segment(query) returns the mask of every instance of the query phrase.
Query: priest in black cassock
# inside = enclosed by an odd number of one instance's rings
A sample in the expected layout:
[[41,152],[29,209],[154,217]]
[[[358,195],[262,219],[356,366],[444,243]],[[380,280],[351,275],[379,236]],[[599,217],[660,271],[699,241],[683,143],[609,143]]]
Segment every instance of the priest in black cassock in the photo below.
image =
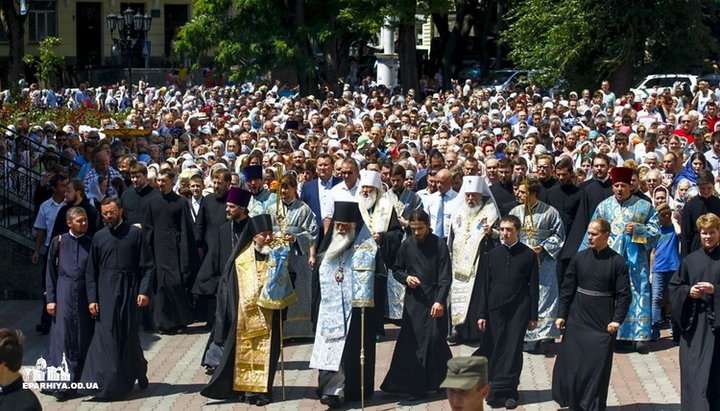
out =
[[[480,279],[479,295],[480,307],[478,326],[492,341],[490,352],[476,352],[472,355],[486,356],[489,361],[489,376],[491,391],[487,399],[488,405],[496,407],[516,408],[519,397],[518,386],[523,364],[523,355],[522,350],[526,331],[535,329],[537,325],[539,292],[538,258],[533,250],[519,241],[521,223],[518,217],[511,215],[501,218],[499,229],[502,244],[489,252],[486,257],[486,262],[478,265],[484,269]],[[488,351],[488,345],[484,343],[479,351]]]
[[720,324],[720,299],[715,296],[720,287],[720,218],[714,214],[705,214],[698,219],[696,225],[699,232],[701,249],[690,254],[683,260],[679,269],[669,283],[669,287],[673,317],[682,330],[680,345],[681,394],[681,410],[686,411],[720,410]]
[[[272,388],[280,354],[280,331],[281,309],[267,309],[262,301],[264,289],[272,285],[272,274],[275,261],[271,245],[274,238],[272,219],[268,214],[262,214],[249,219],[247,227],[237,241],[223,270],[223,281],[228,286],[218,291],[223,293],[229,314],[229,318],[218,319],[215,324],[215,330],[226,330],[225,340],[221,342],[223,350],[219,364],[207,386],[201,391],[201,395],[215,399],[235,399],[259,406],[264,406],[272,402]],[[291,282],[286,270],[286,275],[283,279],[287,285]],[[215,337],[217,341],[223,335],[219,333]]]
[[193,227],[196,244],[199,248],[203,250],[203,256],[209,249],[211,245],[216,239],[216,231],[220,226],[226,222],[226,204],[227,194],[231,184],[231,173],[226,169],[217,169],[212,176],[213,192],[204,197],[199,210],[195,223]]
[[[226,169],[219,169],[212,173],[212,180],[213,192],[205,196],[202,201],[193,226],[193,230],[197,255],[198,255],[201,263],[217,239],[218,228],[226,222],[226,202],[228,191],[231,185],[231,173]],[[196,314],[200,320],[204,320],[211,324],[213,320],[213,306],[212,297],[203,295],[199,295],[196,304]],[[198,282],[197,276],[193,280],[192,288],[201,286]]]
[[[315,318],[316,332],[310,366],[319,370],[319,386],[316,391],[321,403],[330,407],[340,407],[347,401],[357,401],[361,399],[363,390],[366,398],[370,397],[374,390],[375,353],[375,309],[380,309],[373,295],[375,278],[377,245],[361,216],[357,202],[335,202],[332,222],[318,250],[316,270],[313,274],[314,298],[318,299],[318,310]],[[365,354],[364,367],[360,367],[360,353],[363,346]],[[364,327],[362,327],[362,310],[365,310]],[[364,368],[364,380],[360,376]]]
[[614,341],[618,329],[625,318],[631,301],[628,268],[624,258],[609,247],[610,225],[606,220],[593,220],[587,230],[589,248],[578,253],[571,261],[565,274],[560,296],[557,328],[565,330],[553,371],[552,389],[553,399],[562,407],[581,410],[605,410],[612,366]]
[[452,279],[450,254],[445,241],[430,232],[430,220],[428,215],[423,209],[412,211],[409,217],[409,226],[412,232],[412,236],[403,241],[397,253],[397,258],[392,270],[395,278],[399,283],[406,285],[406,289],[401,329],[395,346],[389,371],[380,388],[384,391],[395,393],[409,394],[414,399],[424,398],[429,391],[437,391],[443,379],[443,373],[447,368],[447,361],[453,356],[445,340],[448,326],[446,303]]
[[558,284],[561,286],[564,273],[571,259],[575,254],[579,246],[578,244],[571,244],[567,240],[572,230],[581,203],[582,191],[572,182],[574,175],[572,160],[564,156],[555,166],[555,173],[558,183],[545,192],[547,203],[558,211],[562,220],[566,240],[558,256],[557,261]]
[[708,213],[712,213],[716,215],[720,215],[720,199],[714,193],[714,185],[715,179],[711,171],[704,170],[700,172],[696,181],[698,190],[698,194],[689,201],[682,210],[681,225],[682,238],[681,243],[681,256],[683,257],[701,248],[699,232],[696,226],[697,219],[701,216]]
[[585,181],[579,186],[582,194],[572,228],[568,230],[568,234],[560,258],[562,260],[571,258],[579,249],[585,237],[586,229],[590,222],[597,206],[604,200],[613,195],[612,186],[612,181],[609,176],[610,164],[610,158],[606,155],[601,153],[596,155],[593,160],[593,178]]
[[236,187],[230,187],[227,197],[226,213],[228,221],[221,226],[217,233],[217,238],[206,256],[198,273],[197,280],[193,289],[194,294],[207,297],[209,301],[215,301],[217,295],[217,305],[212,303],[213,311],[208,321],[213,325],[202,361],[202,365],[206,367],[206,373],[212,374],[218,365],[222,354],[222,345],[226,338],[229,331],[230,318],[232,317],[231,308],[226,299],[227,295],[228,277],[221,274],[242,234],[247,226],[248,218],[248,205],[252,196],[249,191]]
[[[84,209],[79,207],[71,207],[63,219],[70,232],[53,238],[49,247],[46,271],[46,284],[47,312],[52,318],[47,352],[45,356],[48,366],[61,367],[63,363],[67,363],[71,381],[76,382],[80,380],[85,359],[94,329],[94,322],[88,310],[88,303],[85,280],[85,271],[90,250],[92,238],[86,234],[88,227],[87,215]],[[73,392],[57,391],[53,395],[60,401],[66,399]]]
[[513,188],[512,179],[513,166],[512,161],[506,157],[498,160],[497,172],[498,176],[498,181],[490,186],[491,193],[495,200],[502,217],[503,216],[507,215],[510,211],[516,199]]
[[85,275],[86,288],[90,314],[96,318],[95,329],[83,370],[81,381],[87,383],[98,383],[99,390],[84,390],[82,393],[104,399],[120,398],[130,392],[136,380],[141,389],[147,388],[147,362],[144,357],[139,336],[139,307],[147,306],[151,292],[150,281],[154,268],[152,255],[145,243],[142,230],[131,225],[122,219],[123,211],[118,199],[110,197],[103,200],[100,209],[106,226],[94,236]]
[[102,221],[98,210],[85,196],[84,186],[82,180],[75,178],[71,178],[67,184],[65,194],[65,204],[59,210],[52,231],[52,237],[67,233],[69,229],[66,220],[66,214],[71,207],[79,207],[85,210],[87,217],[87,229],[86,234],[91,237],[102,227]]
[[24,344],[24,339],[21,331],[7,328],[0,328],[0,410],[6,411],[41,411],[42,407],[38,399],[32,390],[23,387],[24,382],[20,370],[23,362]]
[[160,197],[159,191],[148,184],[148,171],[145,165],[137,163],[131,167],[129,172],[132,184],[132,189],[126,189],[121,196],[121,201],[124,212],[123,220],[129,224],[134,225],[140,228],[151,200]]
[[154,325],[161,333],[172,334],[182,330],[193,321],[189,293],[186,287],[191,270],[191,250],[194,250],[192,228],[188,218],[189,204],[172,190],[175,176],[172,170],[165,169],[161,171],[156,179],[161,196],[151,201],[142,224],[147,243],[154,258],[155,265],[154,286],[156,287],[150,307]]

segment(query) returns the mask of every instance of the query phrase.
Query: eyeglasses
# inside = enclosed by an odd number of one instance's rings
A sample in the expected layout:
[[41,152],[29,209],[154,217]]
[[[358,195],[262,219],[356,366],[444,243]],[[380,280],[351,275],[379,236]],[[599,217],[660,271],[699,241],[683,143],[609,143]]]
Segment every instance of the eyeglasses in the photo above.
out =
[[692,121],[690,120],[681,120],[681,123],[689,123]]

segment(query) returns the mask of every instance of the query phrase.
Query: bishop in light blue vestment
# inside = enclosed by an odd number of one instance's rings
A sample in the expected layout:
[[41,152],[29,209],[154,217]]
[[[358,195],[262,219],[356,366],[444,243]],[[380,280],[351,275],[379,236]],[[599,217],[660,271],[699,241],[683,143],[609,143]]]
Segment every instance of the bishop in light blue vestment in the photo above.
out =
[[542,251],[538,254],[539,264],[539,299],[537,328],[527,332],[525,337],[526,349],[530,351],[536,350],[541,342],[545,340],[553,340],[561,335],[555,325],[559,306],[559,287],[557,279],[556,259],[565,241],[565,232],[559,212],[554,208],[536,198],[537,194],[529,194],[527,200],[529,206],[522,204],[513,208],[509,213],[518,217],[522,224],[522,230],[520,234],[520,241],[531,248],[542,247]]
[[[636,341],[649,341],[652,321],[651,312],[651,295],[649,257],[659,235],[659,225],[656,212],[651,203],[636,196],[631,195],[623,201],[619,201],[615,195],[600,202],[591,219],[604,219],[611,223],[610,247],[626,260],[629,270],[632,301],[626,317],[618,331],[617,340]],[[635,223],[634,231],[631,235],[626,232],[627,223]],[[581,246],[581,250],[589,247],[587,237]]]

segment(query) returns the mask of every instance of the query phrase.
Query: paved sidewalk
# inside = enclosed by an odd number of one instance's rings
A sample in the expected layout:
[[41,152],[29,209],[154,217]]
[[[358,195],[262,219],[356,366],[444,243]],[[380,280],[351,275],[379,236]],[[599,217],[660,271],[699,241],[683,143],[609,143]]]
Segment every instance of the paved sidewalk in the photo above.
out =
[[[55,410],[120,410],[124,411],[143,410],[256,410],[260,408],[245,404],[225,403],[204,398],[198,393],[209,378],[200,366],[201,357],[208,335],[195,324],[187,335],[163,336],[141,332],[141,339],[149,365],[148,376],[151,385],[146,391],[134,390],[125,401],[111,402],[90,402],[84,397],[57,404],[53,397],[38,394],[44,408]],[[678,349],[672,343],[665,330],[662,340],[651,344],[651,353],[647,355],[631,354],[615,354],[608,402],[610,410],[679,410],[679,380]],[[285,347],[285,360],[286,401],[281,401],[280,372],[276,378],[274,396],[277,402],[265,408],[271,410],[322,410],[327,409],[316,400],[314,393],[318,372],[307,368],[312,346],[311,341]],[[554,358],[526,355],[520,387],[520,410],[557,410],[557,404],[551,400],[551,380]],[[48,340],[48,336],[37,336],[34,329],[38,319],[40,301],[0,301],[0,327],[20,328],[26,336],[26,351],[23,364],[31,368],[43,353]],[[366,405],[367,410],[451,410],[443,396],[421,403],[406,403],[400,398],[377,391]],[[377,345],[376,391],[388,369],[398,331],[398,327],[387,325],[387,336]],[[454,355],[470,355],[476,348],[467,346],[451,347]],[[350,403],[347,409],[360,409],[360,403]]]

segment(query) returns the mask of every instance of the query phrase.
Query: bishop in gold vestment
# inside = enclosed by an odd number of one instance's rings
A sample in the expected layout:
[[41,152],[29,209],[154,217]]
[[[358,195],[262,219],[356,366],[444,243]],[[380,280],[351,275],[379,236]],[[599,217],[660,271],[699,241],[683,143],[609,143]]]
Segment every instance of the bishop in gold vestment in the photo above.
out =
[[290,284],[286,268],[278,277],[276,268],[288,263],[278,260],[278,253],[270,246],[273,240],[272,221],[269,215],[263,214],[250,219],[247,229],[236,245],[223,273],[227,276],[227,298],[231,321],[220,326],[229,328],[224,345],[223,356],[218,367],[209,383],[200,393],[204,396],[216,399],[229,399],[235,397],[252,404],[263,406],[272,402],[272,387],[280,352],[280,332],[281,310],[295,300],[290,287],[290,292],[278,297],[278,284]]

